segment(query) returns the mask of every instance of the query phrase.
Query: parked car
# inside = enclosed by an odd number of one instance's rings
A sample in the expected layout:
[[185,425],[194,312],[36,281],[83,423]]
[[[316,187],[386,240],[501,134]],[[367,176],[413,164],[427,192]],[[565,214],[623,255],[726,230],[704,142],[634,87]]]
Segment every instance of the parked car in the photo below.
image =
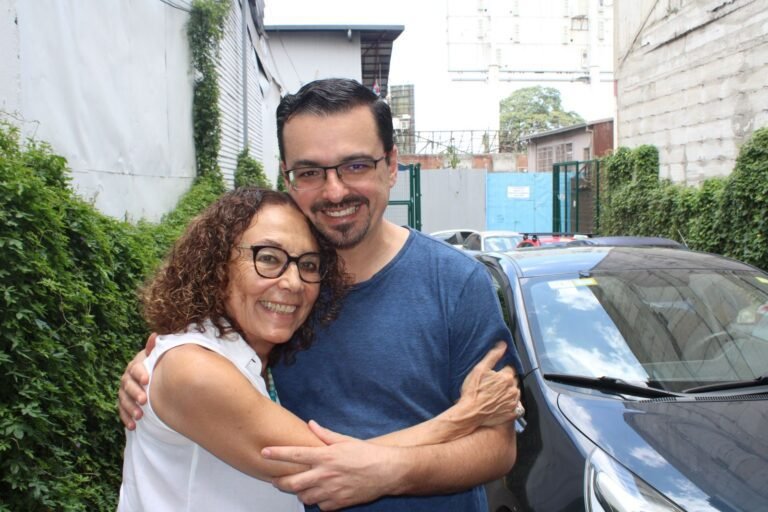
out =
[[525,250],[477,255],[492,276],[523,365],[522,388],[527,414],[518,424],[518,458],[512,471],[502,480],[487,485],[491,511],[730,511],[768,510],[768,273],[725,257],[674,248],[626,246],[587,246]]
[[469,235],[477,232],[476,230],[468,229],[455,229],[451,230],[443,230],[430,233],[430,235],[456,247],[460,248]]
[[575,234],[571,233],[522,233],[522,238],[516,247],[521,248],[548,246],[562,246],[569,242],[579,239],[587,238],[588,235]]
[[501,251],[513,250],[522,239],[522,235],[514,231],[493,230],[489,231],[481,231],[471,234],[464,242],[462,248],[467,251],[474,252]]
[[679,248],[683,249],[687,248],[684,244],[668,238],[660,237],[624,236],[602,236],[598,237],[591,237],[574,240],[567,243],[568,246],[645,246],[660,247]]

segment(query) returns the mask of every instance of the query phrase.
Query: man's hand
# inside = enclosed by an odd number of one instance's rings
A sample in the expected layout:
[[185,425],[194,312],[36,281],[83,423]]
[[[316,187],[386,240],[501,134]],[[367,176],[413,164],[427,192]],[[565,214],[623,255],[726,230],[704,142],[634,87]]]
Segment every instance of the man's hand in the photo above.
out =
[[370,502],[388,494],[394,494],[397,484],[394,477],[401,473],[395,469],[400,452],[407,449],[382,446],[341,435],[320,426],[315,421],[309,421],[309,428],[328,446],[322,447],[298,447],[294,446],[268,447],[262,451],[262,456],[271,460],[278,460],[303,464],[311,466],[309,470],[291,475],[273,479],[273,484],[281,490],[296,494],[304,504],[317,504],[321,510],[335,510],[357,504]]
[[120,380],[120,387],[118,393],[118,406],[120,419],[128,430],[134,430],[136,426],[135,420],[139,420],[143,414],[141,407],[147,402],[147,396],[144,390],[149,381],[149,375],[143,364],[144,361],[154,347],[156,334],[153,333],[149,338],[147,344],[146,349],[139,352],[128,364],[125,371]]

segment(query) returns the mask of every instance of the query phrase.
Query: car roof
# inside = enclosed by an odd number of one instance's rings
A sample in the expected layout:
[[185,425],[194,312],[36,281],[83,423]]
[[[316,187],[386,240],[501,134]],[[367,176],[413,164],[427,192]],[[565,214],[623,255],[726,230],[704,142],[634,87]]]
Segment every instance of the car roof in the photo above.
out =
[[486,231],[480,231],[481,236],[485,237],[496,236],[521,236],[521,233],[515,231],[503,230],[488,230]]
[[477,232],[477,230],[469,228],[464,229],[460,228],[459,228],[454,229],[441,230],[437,231],[431,232],[428,234],[431,235],[446,233],[467,232]]
[[533,277],[583,272],[640,270],[655,269],[685,269],[753,271],[757,268],[741,262],[713,254],[671,248],[616,246],[612,247],[590,246],[588,247],[545,247],[521,251],[511,251],[503,253],[493,253],[494,257],[504,260],[515,267],[515,272],[521,277]]
[[672,239],[661,237],[627,236],[601,236],[599,237],[585,238],[572,241],[568,244],[572,246],[584,245],[617,246],[648,246],[685,248],[686,246]]

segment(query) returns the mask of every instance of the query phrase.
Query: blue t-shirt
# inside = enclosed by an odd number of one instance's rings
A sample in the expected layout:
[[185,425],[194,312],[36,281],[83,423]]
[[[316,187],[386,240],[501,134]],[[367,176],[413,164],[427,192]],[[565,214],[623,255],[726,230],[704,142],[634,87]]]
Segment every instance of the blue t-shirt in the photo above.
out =
[[[458,399],[464,377],[498,340],[511,341],[488,273],[478,261],[448,245],[412,230],[407,242],[395,258],[370,279],[353,287],[345,300],[339,318],[326,328],[318,329],[316,340],[309,350],[299,353],[295,364],[275,368],[274,376],[282,404],[305,420],[313,419],[337,432],[365,439],[408,427],[431,418],[448,408]],[[349,510],[370,511],[487,511],[487,504],[482,486],[468,491],[449,495],[388,497]],[[509,360],[519,369],[518,357],[514,352]]]

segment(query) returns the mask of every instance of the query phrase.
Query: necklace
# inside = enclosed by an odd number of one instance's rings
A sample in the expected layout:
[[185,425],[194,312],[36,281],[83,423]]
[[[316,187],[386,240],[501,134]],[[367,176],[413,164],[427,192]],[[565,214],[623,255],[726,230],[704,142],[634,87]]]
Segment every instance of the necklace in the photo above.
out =
[[267,366],[267,383],[268,393],[272,401],[279,404],[280,403],[279,399],[272,374],[271,368]]

